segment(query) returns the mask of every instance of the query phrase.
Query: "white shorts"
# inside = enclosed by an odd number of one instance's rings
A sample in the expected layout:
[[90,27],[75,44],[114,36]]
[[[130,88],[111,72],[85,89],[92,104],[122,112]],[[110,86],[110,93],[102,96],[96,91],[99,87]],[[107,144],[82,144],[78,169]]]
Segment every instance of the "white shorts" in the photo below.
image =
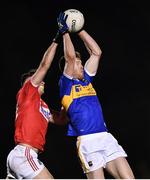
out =
[[123,149],[118,143],[118,142],[110,133],[106,132],[101,132],[103,133],[98,133],[80,136],[77,139],[77,145],[78,155],[80,159],[81,165],[85,173],[87,173],[98,169],[102,167],[105,168],[107,162],[109,162],[119,157],[127,157],[127,155]]
[[38,158],[38,154],[32,149],[28,147],[20,145],[17,145],[9,154],[7,158],[7,177],[18,179],[31,179],[33,178],[41,172],[45,166],[44,165]]

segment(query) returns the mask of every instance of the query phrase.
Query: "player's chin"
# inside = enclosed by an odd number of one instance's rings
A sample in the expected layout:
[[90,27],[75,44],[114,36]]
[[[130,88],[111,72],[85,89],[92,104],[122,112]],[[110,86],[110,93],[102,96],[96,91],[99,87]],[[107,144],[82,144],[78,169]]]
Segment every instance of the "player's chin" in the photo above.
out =
[[40,89],[39,92],[40,95],[43,95],[44,94],[44,90],[42,89]]
[[79,78],[81,81],[84,77],[83,73],[81,73],[79,77]]
[[42,96],[44,93],[44,91],[42,91],[41,94]]

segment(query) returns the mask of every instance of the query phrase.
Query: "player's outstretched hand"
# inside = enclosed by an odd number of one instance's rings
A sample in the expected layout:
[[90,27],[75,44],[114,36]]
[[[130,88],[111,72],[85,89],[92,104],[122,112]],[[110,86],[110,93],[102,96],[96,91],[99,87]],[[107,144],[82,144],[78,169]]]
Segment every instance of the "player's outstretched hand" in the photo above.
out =
[[63,34],[67,32],[69,28],[68,27],[66,21],[68,16],[67,14],[66,16],[64,12],[60,12],[60,13],[57,19],[58,27],[61,34]]

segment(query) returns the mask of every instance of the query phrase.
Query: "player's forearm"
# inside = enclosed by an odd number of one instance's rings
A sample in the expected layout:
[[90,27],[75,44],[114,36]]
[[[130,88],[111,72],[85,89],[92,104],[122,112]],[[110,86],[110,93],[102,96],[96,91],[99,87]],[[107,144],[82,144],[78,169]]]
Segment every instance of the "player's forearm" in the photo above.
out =
[[100,56],[102,52],[99,46],[95,40],[84,30],[82,30],[82,31],[78,33],[78,34],[83,41],[89,53],[91,54],[91,53],[97,56]]
[[53,42],[50,46],[45,53],[41,62],[36,72],[32,77],[32,83],[35,85],[39,85],[40,82],[41,84],[41,80],[42,82],[47,72],[50,67],[54,57],[56,51],[57,45],[57,44]]
[[58,44],[54,42],[49,46],[49,47],[44,54],[42,61],[40,65],[40,66],[46,68],[47,70],[50,66],[54,58]]
[[60,112],[53,110],[51,110],[52,114],[50,121],[52,123],[58,125],[64,125],[68,123],[68,121],[69,121],[65,110],[61,110]]
[[64,45],[64,55],[66,60],[69,61],[73,61],[75,59],[76,55],[75,54],[75,50],[72,42],[70,37],[68,33],[66,33],[63,35]]

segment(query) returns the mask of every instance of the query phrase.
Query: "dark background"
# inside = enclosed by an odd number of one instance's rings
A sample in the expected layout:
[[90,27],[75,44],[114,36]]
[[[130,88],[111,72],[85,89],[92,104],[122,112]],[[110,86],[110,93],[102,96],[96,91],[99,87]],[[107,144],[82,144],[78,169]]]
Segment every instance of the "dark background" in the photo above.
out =
[[[72,8],[80,10],[85,15],[85,28],[100,46],[103,52],[99,70],[95,79],[94,84],[101,102],[106,123],[110,131],[124,148],[128,154],[128,160],[134,172],[136,178],[143,179],[150,178],[150,170],[149,166],[150,156],[149,127],[150,129],[150,98],[149,94],[150,60],[150,47],[149,43],[150,37],[150,13],[147,1],[125,0],[119,1],[78,0],[74,1],[62,0],[49,0],[41,1],[33,0],[27,1],[5,1],[1,6],[1,31],[0,36],[1,50],[0,71],[1,75],[0,96],[1,101],[0,114],[0,171],[0,178],[5,178],[6,174],[6,159],[9,152],[14,146],[13,134],[14,132],[14,123],[16,99],[16,94],[20,87],[20,75],[32,68],[36,68],[39,64],[45,51],[51,42],[57,30],[57,26],[56,19],[60,11]],[[55,178],[60,178],[64,179],[73,178],[77,179],[86,178],[83,174],[76,156],[75,143],[75,139],[66,138],[66,126],[58,126],[50,124],[48,129],[47,140],[44,153],[40,155],[40,158],[51,172]],[[58,60],[62,54],[62,45],[60,45],[50,70],[45,78],[46,86],[45,94],[43,98],[49,105],[52,108],[59,110],[60,108],[58,82],[60,74],[58,67]],[[82,53],[83,59],[87,59],[87,53],[82,43],[76,34],[71,34],[76,49]]]

